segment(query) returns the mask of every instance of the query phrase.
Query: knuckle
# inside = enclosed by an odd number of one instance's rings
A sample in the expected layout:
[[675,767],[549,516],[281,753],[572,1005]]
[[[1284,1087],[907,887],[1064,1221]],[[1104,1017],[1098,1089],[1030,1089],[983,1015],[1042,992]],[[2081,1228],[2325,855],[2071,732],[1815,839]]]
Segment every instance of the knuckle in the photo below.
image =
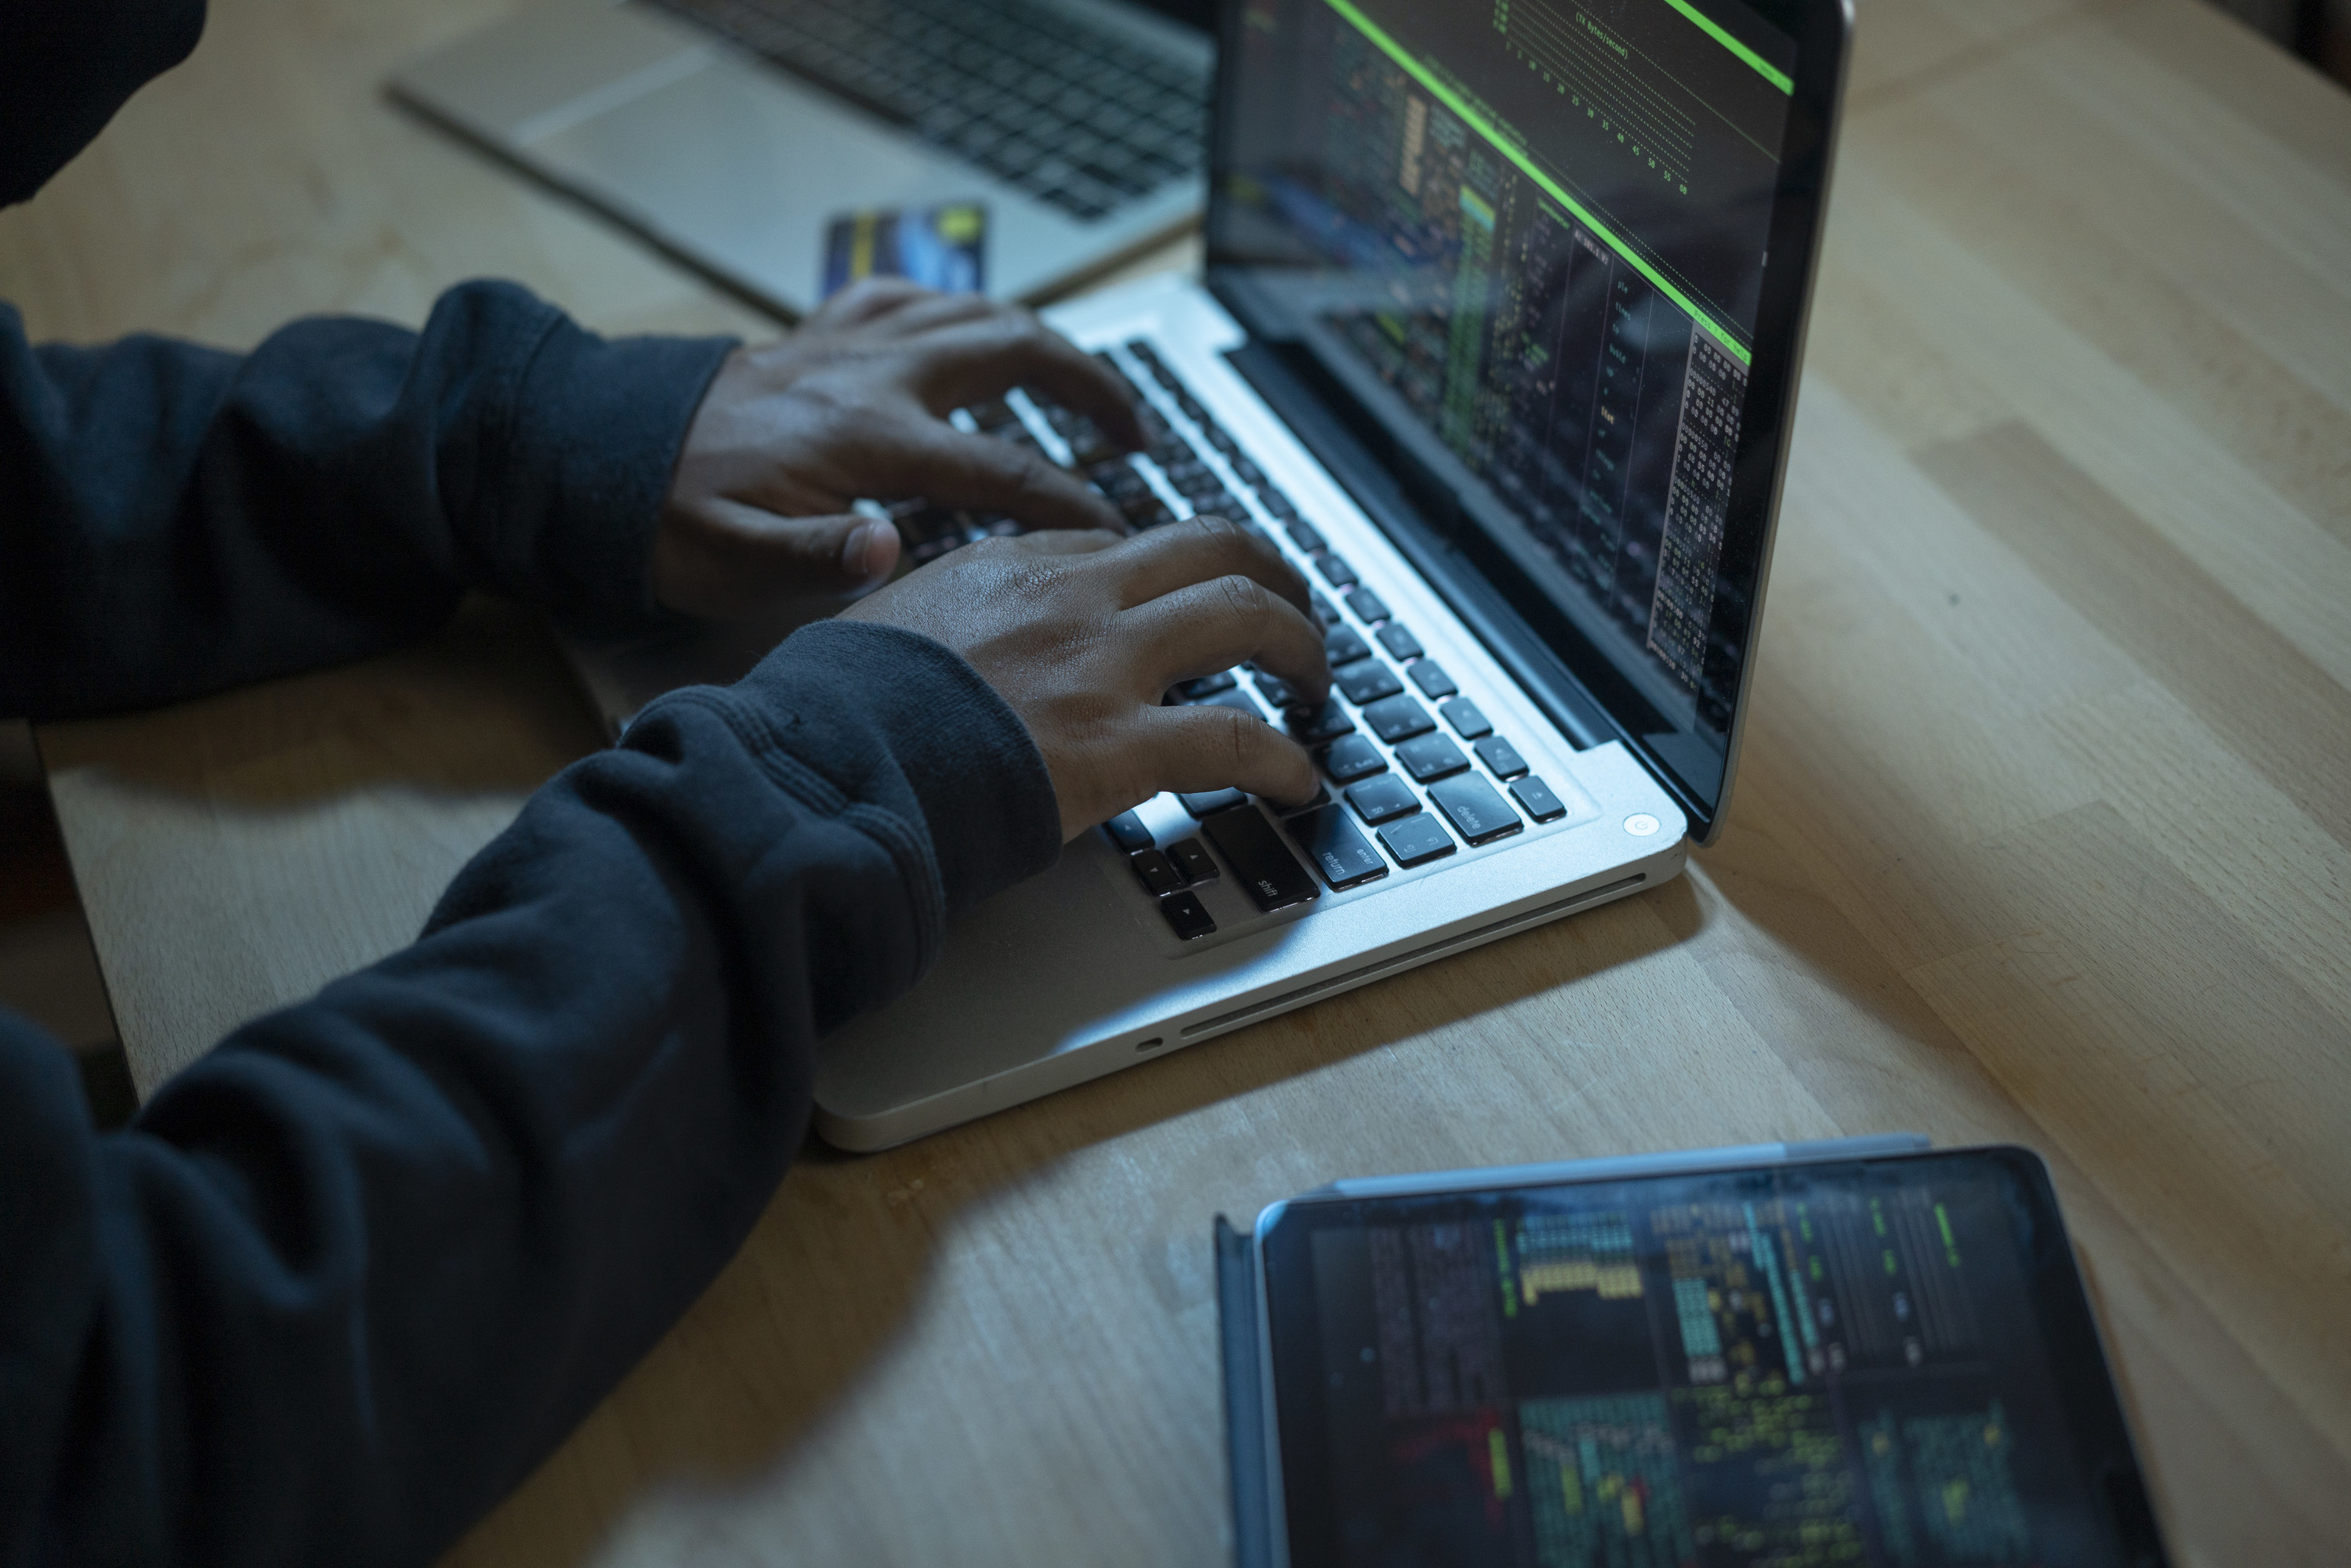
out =
[[1263,614],[1270,608],[1271,595],[1255,580],[1241,574],[1228,574],[1216,580],[1209,585],[1220,608],[1237,618],[1249,618]]
[[1199,529],[1219,556],[1228,560],[1258,561],[1261,557],[1260,538],[1253,524],[1220,514],[1202,514],[1195,517]]

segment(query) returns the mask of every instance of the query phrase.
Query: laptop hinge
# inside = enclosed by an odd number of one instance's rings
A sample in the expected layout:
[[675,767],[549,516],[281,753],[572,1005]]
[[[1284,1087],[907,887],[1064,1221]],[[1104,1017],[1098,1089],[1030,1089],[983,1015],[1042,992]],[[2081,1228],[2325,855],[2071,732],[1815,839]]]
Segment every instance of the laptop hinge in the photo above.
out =
[[1580,750],[1618,740],[1685,812],[1693,839],[1702,839],[1711,827],[1711,812],[1679,781],[1656,766],[1644,741],[1616,717],[1447,537],[1395,465],[1382,461],[1295,362],[1278,347],[1254,337],[1224,356],[1443,599],[1559,730]]

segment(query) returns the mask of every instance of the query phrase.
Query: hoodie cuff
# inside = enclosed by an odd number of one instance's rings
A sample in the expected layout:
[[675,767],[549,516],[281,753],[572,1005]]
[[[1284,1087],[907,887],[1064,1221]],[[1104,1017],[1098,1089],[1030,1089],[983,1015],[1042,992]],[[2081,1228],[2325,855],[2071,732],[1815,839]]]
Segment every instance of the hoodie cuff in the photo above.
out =
[[778,646],[729,694],[756,710],[775,745],[851,799],[897,810],[921,831],[949,915],[1050,866],[1061,849],[1060,811],[1046,763],[1021,719],[963,657],[930,637],[893,626],[831,620],[802,628]]
[[535,347],[517,387],[507,450],[511,483],[501,507],[496,569],[505,580],[533,584],[533,597],[568,631],[594,635],[627,634],[670,621],[653,598],[650,567],[653,538],[688,429],[715,375],[738,340],[731,338],[599,337],[558,314]]

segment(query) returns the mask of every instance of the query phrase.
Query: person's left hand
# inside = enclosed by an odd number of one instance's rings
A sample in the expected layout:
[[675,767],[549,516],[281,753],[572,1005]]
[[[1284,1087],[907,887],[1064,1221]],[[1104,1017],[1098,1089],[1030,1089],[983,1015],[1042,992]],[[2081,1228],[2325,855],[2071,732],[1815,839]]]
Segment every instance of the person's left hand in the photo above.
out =
[[851,593],[888,579],[901,548],[894,527],[851,511],[853,500],[924,497],[937,505],[1007,514],[1030,528],[1127,530],[1119,512],[1081,480],[1019,445],[956,430],[945,414],[1022,384],[1093,420],[1113,442],[1138,448],[1143,440],[1129,392],[1118,378],[1025,312],[969,296],[941,296],[897,279],[873,279],[843,291],[778,343],[733,352],[719,371],[689,430],[652,549],[653,595],[666,608],[699,616],[727,616],[786,596]]

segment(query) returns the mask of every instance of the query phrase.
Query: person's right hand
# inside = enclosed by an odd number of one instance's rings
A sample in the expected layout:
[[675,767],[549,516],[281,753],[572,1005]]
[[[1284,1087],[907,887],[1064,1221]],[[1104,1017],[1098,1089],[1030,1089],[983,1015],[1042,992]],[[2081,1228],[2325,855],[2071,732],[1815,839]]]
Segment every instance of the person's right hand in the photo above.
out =
[[1287,803],[1312,798],[1316,773],[1303,748],[1275,727],[1224,706],[1165,707],[1160,699],[1172,685],[1251,661],[1319,705],[1331,678],[1307,584],[1259,533],[1219,519],[1193,519],[1122,541],[1104,532],[1051,532],[979,541],[914,572],[843,612],[846,618],[895,625],[927,634],[961,653],[1023,719],[1045,759],[1057,797],[1064,841],[1158,793],[1236,788]]

